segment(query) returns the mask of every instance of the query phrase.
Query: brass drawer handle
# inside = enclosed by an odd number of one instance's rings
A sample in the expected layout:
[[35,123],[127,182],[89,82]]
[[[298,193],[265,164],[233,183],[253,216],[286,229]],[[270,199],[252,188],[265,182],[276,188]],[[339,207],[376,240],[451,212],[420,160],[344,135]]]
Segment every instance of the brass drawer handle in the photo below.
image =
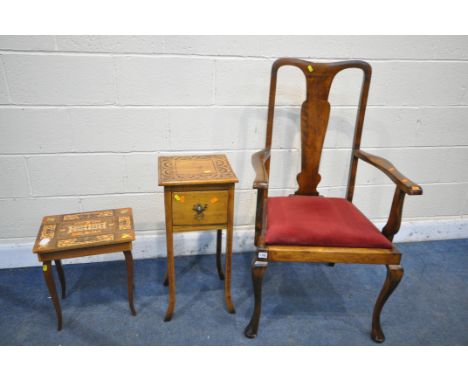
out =
[[201,220],[204,216],[204,212],[208,207],[207,203],[203,205],[199,203],[198,203],[193,206],[192,210],[196,212],[195,217],[197,220]]

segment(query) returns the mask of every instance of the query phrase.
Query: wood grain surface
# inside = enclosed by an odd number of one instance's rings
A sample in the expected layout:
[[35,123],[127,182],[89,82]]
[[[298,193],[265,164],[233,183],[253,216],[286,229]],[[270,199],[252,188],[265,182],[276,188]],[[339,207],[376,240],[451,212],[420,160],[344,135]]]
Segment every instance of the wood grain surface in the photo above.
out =
[[70,214],[47,216],[43,218],[42,223],[33,248],[34,253],[40,254],[71,250],[72,249],[88,248],[98,246],[102,246],[132,242],[135,238],[132,212],[132,208],[123,208]]
[[[228,190],[217,191],[209,190],[211,191],[175,192],[172,193],[172,201],[173,225],[201,225],[226,224],[227,218]],[[196,211],[198,205],[204,210],[201,213]]]
[[193,155],[191,156],[160,156],[158,162],[159,186],[166,186],[175,185],[220,184],[237,183],[238,180],[231,167],[225,155]]

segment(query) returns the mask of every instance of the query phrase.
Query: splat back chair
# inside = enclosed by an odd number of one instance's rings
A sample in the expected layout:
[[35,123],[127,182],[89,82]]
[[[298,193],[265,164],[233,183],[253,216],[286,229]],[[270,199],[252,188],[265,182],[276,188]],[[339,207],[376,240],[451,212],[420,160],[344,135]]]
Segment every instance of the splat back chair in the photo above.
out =
[[[266,144],[265,149],[254,154],[251,161],[257,174],[252,188],[258,189],[255,231],[255,244],[258,249],[252,265],[252,275],[255,301],[253,315],[245,331],[246,337],[253,338],[257,335],[261,310],[262,281],[269,262],[308,262],[378,264],[385,265],[387,269],[386,279],[374,307],[371,336],[376,342],[383,342],[385,338],[380,323],[380,315],[384,304],[399,283],[403,275],[403,269],[400,264],[401,254],[392,244],[393,237],[399,231],[405,195],[422,195],[422,188],[405,177],[388,161],[360,150],[360,144],[372,70],[368,63],[361,61],[348,61],[332,63],[316,63],[290,58],[282,58],[275,61],[272,67],[268,110]],[[284,66],[294,66],[302,70],[306,78],[306,98],[301,109],[301,172],[297,175],[298,189],[295,194],[287,197],[268,197],[269,172],[277,77],[278,69]],[[320,197],[317,188],[320,181],[319,165],[330,112],[328,97],[334,77],[343,70],[356,67],[364,72],[354,134],[346,198],[334,198]],[[359,159],[371,164],[386,174],[396,185],[388,221],[381,232],[352,204],[357,167]]]

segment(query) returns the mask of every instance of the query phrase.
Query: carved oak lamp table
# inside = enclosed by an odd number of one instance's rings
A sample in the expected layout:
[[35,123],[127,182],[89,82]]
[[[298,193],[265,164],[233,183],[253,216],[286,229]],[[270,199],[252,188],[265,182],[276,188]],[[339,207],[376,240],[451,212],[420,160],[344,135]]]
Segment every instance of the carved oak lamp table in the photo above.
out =
[[56,311],[57,323],[57,331],[62,329],[62,316],[60,302],[58,298],[51,267],[52,261],[55,263],[61,286],[62,298],[65,299],[66,285],[61,260],[86,256],[116,252],[123,252],[125,257],[128,282],[128,298],[131,315],[136,315],[133,300],[133,273],[132,242],[135,238],[132,212],[131,208],[98,211],[61,215],[47,216],[43,218],[41,226],[32,251],[37,254],[39,259],[43,264],[43,274]]
[[[227,309],[230,313],[236,313],[231,300],[231,276],[234,196],[235,185],[238,181],[225,155],[198,155],[196,156],[161,156],[158,161],[159,173],[159,185],[164,187],[167,257],[167,271],[164,284],[169,286],[169,303],[164,320],[167,321],[171,320],[175,306],[175,279],[173,241],[173,233],[206,230],[217,230],[217,246],[216,261],[219,278],[225,281],[225,298]],[[226,242],[225,277],[221,265],[221,242],[223,228],[227,231]]]

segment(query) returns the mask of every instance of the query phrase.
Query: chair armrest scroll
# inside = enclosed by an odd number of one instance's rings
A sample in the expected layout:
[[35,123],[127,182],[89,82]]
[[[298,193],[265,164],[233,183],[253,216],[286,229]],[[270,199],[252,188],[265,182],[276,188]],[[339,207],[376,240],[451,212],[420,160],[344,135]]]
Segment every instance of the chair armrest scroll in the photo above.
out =
[[400,189],[404,192],[409,195],[421,195],[423,191],[422,190],[421,186],[413,182],[400,173],[391,162],[381,157],[365,152],[361,150],[355,150],[354,154],[357,158],[361,159],[379,169],[389,177],[396,185]]
[[256,174],[256,177],[253,184],[253,189],[268,189],[268,183],[269,179],[268,172],[265,165],[266,161],[270,158],[270,149],[265,149],[260,151],[253,154],[252,157],[252,163],[254,170]]

